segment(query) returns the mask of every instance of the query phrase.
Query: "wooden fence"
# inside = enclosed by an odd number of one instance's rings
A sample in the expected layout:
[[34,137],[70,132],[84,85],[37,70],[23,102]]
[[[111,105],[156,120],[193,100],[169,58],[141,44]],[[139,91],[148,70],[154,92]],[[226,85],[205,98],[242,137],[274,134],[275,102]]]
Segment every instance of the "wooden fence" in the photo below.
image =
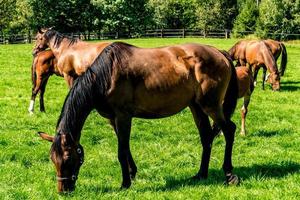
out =
[[[67,35],[84,40],[104,40],[109,39],[130,38],[138,38],[142,37],[145,38],[149,37],[158,38],[182,38],[189,37],[212,38],[230,38],[231,34],[231,30],[222,30],[208,31],[206,32],[201,30],[189,29],[155,29],[151,30],[146,30],[139,34],[133,34],[135,35],[129,33],[125,34],[121,34],[116,32],[107,32],[75,33],[71,33]],[[0,44],[28,43],[30,43],[35,40],[34,35],[32,34],[20,34],[16,35],[0,35]],[[276,35],[287,37],[290,36],[296,39],[300,39],[300,34],[275,34]],[[254,32],[243,32],[244,35],[254,34]],[[270,33],[270,37],[275,35],[272,33]]]

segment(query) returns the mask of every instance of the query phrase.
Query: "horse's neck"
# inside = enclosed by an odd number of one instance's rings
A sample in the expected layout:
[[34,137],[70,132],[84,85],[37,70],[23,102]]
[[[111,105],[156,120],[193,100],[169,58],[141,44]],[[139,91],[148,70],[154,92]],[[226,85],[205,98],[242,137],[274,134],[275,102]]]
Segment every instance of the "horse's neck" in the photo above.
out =
[[65,133],[69,133],[73,137],[74,141],[79,141],[82,129],[85,121],[93,108],[92,102],[91,97],[85,97],[85,99],[79,98],[77,97],[80,95],[85,95],[84,92],[86,91],[78,92],[71,94],[70,93],[75,91],[70,91],[70,92],[65,102],[61,113],[60,120],[58,125],[57,130],[62,132]]
[[263,55],[265,63],[265,64],[267,68],[270,72],[271,73],[277,73],[278,71],[277,63],[276,62],[271,52],[271,50],[270,50],[265,46]]

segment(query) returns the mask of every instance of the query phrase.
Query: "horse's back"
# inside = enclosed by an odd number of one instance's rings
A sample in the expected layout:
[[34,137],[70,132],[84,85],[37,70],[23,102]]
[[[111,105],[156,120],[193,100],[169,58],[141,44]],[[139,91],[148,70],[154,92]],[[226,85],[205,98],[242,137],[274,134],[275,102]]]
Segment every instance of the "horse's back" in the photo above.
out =
[[[188,106],[194,101],[199,101],[204,105],[219,106],[223,101],[230,77],[231,71],[230,63],[223,54],[216,49],[208,46],[195,44],[186,44],[160,48],[154,48],[146,49],[129,46],[131,52],[128,59],[127,66],[121,69],[121,75],[118,76],[117,82],[111,92],[111,96],[110,100],[115,104],[132,105],[131,110],[134,110],[136,116],[153,118],[173,115]],[[120,94],[123,98],[121,104],[119,98]]]

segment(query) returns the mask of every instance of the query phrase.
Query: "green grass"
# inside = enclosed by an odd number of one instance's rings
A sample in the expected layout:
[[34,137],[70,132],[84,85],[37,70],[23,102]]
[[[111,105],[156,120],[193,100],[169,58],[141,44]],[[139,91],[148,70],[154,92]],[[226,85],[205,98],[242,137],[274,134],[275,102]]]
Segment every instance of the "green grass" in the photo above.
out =
[[[193,182],[188,179],[198,171],[201,152],[198,134],[189,110],[187,109],[172,117],[163,119],[151,120],[134,119],[133,124],[131,142],[132,152],[138,167],[138,173],[136,179],[129,190],[119,190],[121,179],[121,172],[117,157],[117,145],[115,136],[107,121],[94,112],[89,116],[83,129],[81,143],[85,149],[85,162],[80,171],[76,191],[68,196],[61,196],[57,194],[54,166],[49,158],[50,143],[41,140],[35,133],[40,130],[55,134],[55,127],[63,102],[68,90],[64,80],[58,77],[51,77],[46,90],[45,99],[46,113],[39,113],[37,100],[36,113],[31,117],[27,111],[31,94],[31,78],[30,71],[32,59],[31,52],[33,45],[0,45],[0,199],[133,199],[300,199],[300,193],[300,86],[300,43],[294,42],[287,45],[289,59],[286,73],[282,80],[282,90],[278,92],[272,92],[269,85],[265,91],[260,90],[261,83],[260,79],[251,99],[247,121],[248,134],[245,138],[239,135],[241,99],[233,118],[238,126],[233,153],[234,172],[242,179],[241,185],[234,187],[227,187],[223,185],[224,177],[221,169],[224,151],[224,137],[217,137],[214,142],[209,172],[209,177],[206,181]],[[142,47],[152,47],[191,42],[213,45],[221,49],[229,49],[237,40],[186,38],[188,39],[133,39],[124,41]]]

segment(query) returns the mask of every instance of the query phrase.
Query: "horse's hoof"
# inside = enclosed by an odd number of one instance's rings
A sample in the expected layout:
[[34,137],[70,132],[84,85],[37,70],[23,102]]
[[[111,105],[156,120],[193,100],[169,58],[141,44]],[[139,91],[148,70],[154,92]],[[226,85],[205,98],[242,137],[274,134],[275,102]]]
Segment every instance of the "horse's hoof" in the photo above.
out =
[[122,183],[121,188],[119,189],[124,190],[130,188],[131,184],[130,182],[128,183]]
[[241,131],[240,134],[242,136],[246,136],[246,132],[245,131]]
[[33,115],[34,113],[34,112],[29,110],[29,115]]
[[203,176],[199,174],[194,175],[191,179],[197,181],[205,179],[207,179],[207,176]]
[[231,174],[232,175],[227,175],[226,178],[226,180],[224,184],[230,186],[235,185],[239,185],[240,181],[240,180],[237,175]]

